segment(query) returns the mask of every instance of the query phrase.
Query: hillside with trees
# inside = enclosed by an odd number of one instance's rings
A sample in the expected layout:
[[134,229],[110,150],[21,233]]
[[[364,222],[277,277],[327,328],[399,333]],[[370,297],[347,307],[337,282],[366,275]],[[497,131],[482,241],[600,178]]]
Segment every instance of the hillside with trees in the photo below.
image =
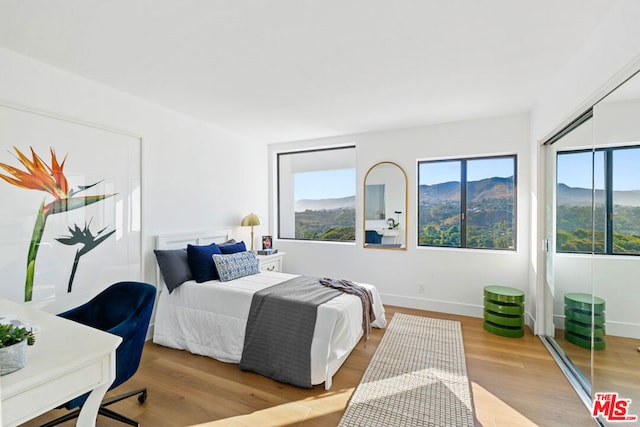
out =
[[[514,247],[514,241],[513,224],[515,220],[513,201],[513,178],[504,178],[494,177],[469,183],[467,190],[467,202],[466,247],[478,248],[509,249]],[[432,185],[419,185],[419,245],[451,246],[458,248],[461,244],[461,235],[460,182],[446,182]]]
[[355,208],[340,208],[336,209],[307,210],[295,213],[295,238],[302,240],[350,241],[355,241]]
[[[568,186],[560,182],[557,187],[556,237],[556,251],[561,252],[590,253],[605,253],[606,211],[604,205],[605,195],[603,190],[594,190]],[[640,190],[613,191],[613,200],[614,204],[612,213],[613,229],[613,253],[640,254]],[[597,203],[592,208],[592,199]]]

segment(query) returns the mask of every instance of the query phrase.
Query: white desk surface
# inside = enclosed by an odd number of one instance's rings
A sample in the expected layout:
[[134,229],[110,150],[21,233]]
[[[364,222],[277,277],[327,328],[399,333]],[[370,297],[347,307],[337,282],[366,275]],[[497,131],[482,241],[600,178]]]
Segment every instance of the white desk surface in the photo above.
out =
[[96,396],[92,396],[89,412],[91,416],[81,415],[78,425],[95,425],[95,416],[91,413],[98,408],[93,402],[99,403],[109,386],[115,378],[115,352],[122,339],[117,336],[64,319],[54,315],[30,308],[26,305],[0,299],[0,315],[14,315],[26,321],[39,326],[35,344],[28,347],[27,366],[17,371],[0,377],[0,385],[2,426],[13,426],[27,421],[72,399],[96,388]]

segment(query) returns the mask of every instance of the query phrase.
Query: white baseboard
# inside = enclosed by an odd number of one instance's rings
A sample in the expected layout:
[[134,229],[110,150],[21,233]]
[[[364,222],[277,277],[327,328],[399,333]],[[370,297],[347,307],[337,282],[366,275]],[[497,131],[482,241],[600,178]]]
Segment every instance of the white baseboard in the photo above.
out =
[[[479,318],[483,318],[483,312],[484,308],[482,305],[466,304],[458,302],[411,297],[388,294],[382,294],[383,304],[416,309],[473,317]],[[530,327],[531,331],[535,331],[535,320],[528,311],[524,315],[526,325]]]
[[[605,318],[605,327],[606,335],[616,336],[620,337],[636,339],[640,339],[640,325],[636,324],[614,321],[609,320]],[[554,315],[554,324],[556,328],[564,329],[564,315]]]
[[457,302],[448,301],[423,298],[410,297],[390,294],[382,294],[382,299],[384,304],[410,308],[453,314],[480,318],[483,317],[483,306],[479,305],[465,304]]

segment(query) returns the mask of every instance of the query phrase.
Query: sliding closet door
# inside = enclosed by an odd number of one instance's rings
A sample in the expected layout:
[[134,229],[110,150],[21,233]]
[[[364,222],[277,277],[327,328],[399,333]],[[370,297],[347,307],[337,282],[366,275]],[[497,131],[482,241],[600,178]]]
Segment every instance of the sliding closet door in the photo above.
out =
[[[598,225],[602,230],[602,241],[598,246],[593,268],[593,293],[604,302],[606,322],[605,348],[593,350],[592,398],[606,402],[613,397],[617,399],[630,399],[630,403],[616,417],[640,416],[640,321],[640,76],[636,75],[593,107],[595,151],[600,154],[605,177],[603,196],[604,214]],[[608,425],[615,420],[616,414],[607,413],[604,402],[598,416],[602,423]],[[626,425],[617,421],[614,425]]]
[[591,402],[592,356],[590,339],[586,331],[591,320],[585,313],[577,312],[581,316],[577,319],[571,315],[573,309],[592,293],[593,253],[593,208],[595,200],[594,184],[598,179],[593,168],[593,119],[584,119],[546,147],[545,165],[546,205],[547,283],[547,289],[550,299],[545,306],[552,305],[552,310],[547,310],[547,324],[553,324],[553,329],[547,332],[547,339],[560,360],[562,365],[587,406]]

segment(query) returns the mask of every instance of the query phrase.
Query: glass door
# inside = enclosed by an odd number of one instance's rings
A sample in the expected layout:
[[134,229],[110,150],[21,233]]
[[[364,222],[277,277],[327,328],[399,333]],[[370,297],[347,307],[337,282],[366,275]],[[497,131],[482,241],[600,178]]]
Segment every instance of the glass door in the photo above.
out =
[[553,142],[545,147],[546,236],[545,243],[547,247],[546,286],[546,324],[552,325],[546,330],[547,340],[553,347],[561,366],[587,406],[591,403],[592,362],[590,327],[591,319],[584,307],[590,304],[592,289],[593,257],[593,217],[595,197],[594,185],[598,179],[594,173],[593,119],[587,118],[576,123]]
[[636,75],[593,107],[594,133],[594,142],[599,168],[603,169],[602,214],[596,218],[597,226],[601,230],[594,261],[593,276],[593,295],[599,299],[593,302],[603,306],[602,314],[594,314],[594,331],[599,321],[604,321],[602,344],[593,348],[592,395],[599,421],[606,425],[639,425],[632,417],[640,417],[640,205],[640,76]]
[[545,189],[547,265],[544,301],[545,313],[545,342],[585,404],[601,425],[638,425],[640,421],[640,196],[640,76],[635,76],[593,106],[590,111],[545,146]]

